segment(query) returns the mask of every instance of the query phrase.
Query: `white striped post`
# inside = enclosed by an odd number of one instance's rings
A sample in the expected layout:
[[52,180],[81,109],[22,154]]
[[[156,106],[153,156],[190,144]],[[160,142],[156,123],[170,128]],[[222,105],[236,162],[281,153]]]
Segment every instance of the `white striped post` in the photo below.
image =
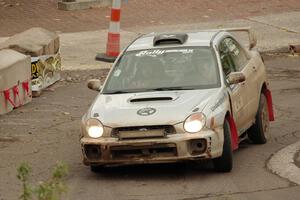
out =
[[108,35],[107,39],[106,52],[104,53],[97,54],[96,59],[97,60],[108,62],[114,62],[120,52],[120,24],[121,4],[121,0],[112,0],[112,4],[110,21]]

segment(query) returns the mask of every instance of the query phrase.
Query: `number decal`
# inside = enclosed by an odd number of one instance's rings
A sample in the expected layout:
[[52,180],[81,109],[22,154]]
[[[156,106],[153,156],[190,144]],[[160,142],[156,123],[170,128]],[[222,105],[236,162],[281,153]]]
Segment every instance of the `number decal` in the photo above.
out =
[[32,79],[38,78],[39,76],[39,72],[37,63],[39,62],[34,62],[32,63],[31,64],[31,69]]

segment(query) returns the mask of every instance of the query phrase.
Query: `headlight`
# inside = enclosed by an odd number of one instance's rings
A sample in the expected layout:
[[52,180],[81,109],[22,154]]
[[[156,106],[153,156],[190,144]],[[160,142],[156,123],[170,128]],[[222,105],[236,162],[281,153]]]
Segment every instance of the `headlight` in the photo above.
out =
[[184,127],[185,131],[189,132],[190,133],[195,133],[200,131],[205,125],[205,123],[206,119],[204,114],[202,113],[194,113],[187,118],[184,123]]
[[92,138],[98,138],[102,136],[104,131],[103,126],[99,120],[92,118],[90,119],[88,119],[86,123],[86,128],[88,135]]

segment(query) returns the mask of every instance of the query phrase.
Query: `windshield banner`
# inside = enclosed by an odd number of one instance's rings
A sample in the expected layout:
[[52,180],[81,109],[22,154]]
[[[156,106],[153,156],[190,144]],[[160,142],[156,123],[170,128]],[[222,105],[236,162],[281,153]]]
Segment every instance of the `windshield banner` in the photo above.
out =
[[159,49],[155,50],[149,50],[141,51],[135,55],[139,57],[144,56],[152,56],[161,55],[167,53],[177,53],[188,54],[193,53],[193,49],[176,49],[164,50]]

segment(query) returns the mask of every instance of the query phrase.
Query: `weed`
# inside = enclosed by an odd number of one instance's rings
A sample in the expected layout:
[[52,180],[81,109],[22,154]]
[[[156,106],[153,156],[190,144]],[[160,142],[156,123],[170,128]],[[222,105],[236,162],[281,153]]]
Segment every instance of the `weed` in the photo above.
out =
[[39,182],[39,184],[35,187],[30,186],[28,179],[30,174],[31,170],[30,166],[26,163],[22,163],[17,169],[18,173],[17,177],[22,183],[22,193],[20,197],[21,200],[32,200],[34,196],[35,197],[39,200],[59,200],[62,194],[62,193],[66,192],[66,186],[62,179],[68,174],[68,167],[63,163],[58,163],[55,167],[51,176],[50,179],[44,182]]

